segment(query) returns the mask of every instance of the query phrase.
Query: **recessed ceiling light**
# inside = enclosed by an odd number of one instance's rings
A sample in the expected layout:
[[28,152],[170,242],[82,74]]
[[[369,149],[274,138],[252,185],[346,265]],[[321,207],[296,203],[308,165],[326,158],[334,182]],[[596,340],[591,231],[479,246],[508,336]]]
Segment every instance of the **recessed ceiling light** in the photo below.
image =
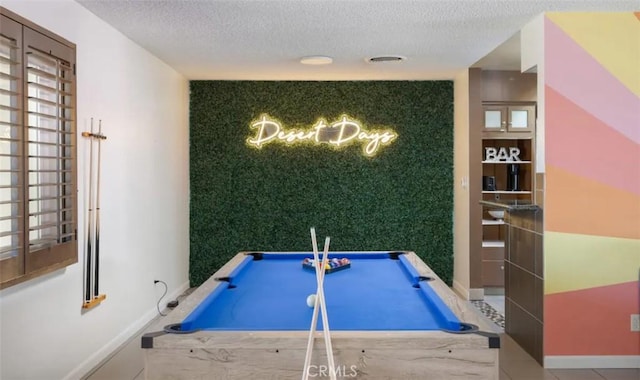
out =
[[371,63],[390,62],[398,62],[406,60],[406,57],[394,55],[390,55],[386,56],[377,56],[366,59],[366,61]]
[[308,57],[304,57],[299,61],[303,64],[310,65],[322,65],[331,64],[334,60],[330,57],[326,56],[306,56]]

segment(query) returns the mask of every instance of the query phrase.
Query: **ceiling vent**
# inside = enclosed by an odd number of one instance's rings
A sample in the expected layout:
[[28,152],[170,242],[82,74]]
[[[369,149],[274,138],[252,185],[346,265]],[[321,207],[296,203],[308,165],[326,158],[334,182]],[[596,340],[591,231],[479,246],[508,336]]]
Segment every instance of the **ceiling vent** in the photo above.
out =
[[379,56],[368,58],[366,61],[370,63],[391,62],[398,62],[406,60],[406,58],[401,56],[390,55],[388,56]]
[[302,58],[301,58],[300,62],[303,64],[308,65],[323,65],[330,64],[333,62],[333,58],[332,58],[328,56],[307,56]]

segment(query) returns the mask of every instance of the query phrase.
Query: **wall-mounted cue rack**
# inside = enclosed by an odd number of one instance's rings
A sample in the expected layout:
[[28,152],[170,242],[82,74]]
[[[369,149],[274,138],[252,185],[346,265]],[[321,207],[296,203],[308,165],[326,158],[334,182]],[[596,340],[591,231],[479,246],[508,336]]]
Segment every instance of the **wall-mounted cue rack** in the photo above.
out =
[[[106,299],[106,295],[99,292],[100,236],[100,164],[101,160],[100,149],[101,141],[106,140],[106,136],[102,134],[101,120],[99,120],[97,133],[94,132],[94,123],[92,117],[90,127],[90,132],[82,132],[81,136],[89,139],[89,149],[88,192],[86,197],[86,232],[84,236],[86,241],[84,253],[85,262],[84,275],[84,298],[82,306],[83,309],[90,309],[96,306]],[[94,155],[94,145],[96,145],[96,152]],[[97,156],[95,161],[93,155]]]

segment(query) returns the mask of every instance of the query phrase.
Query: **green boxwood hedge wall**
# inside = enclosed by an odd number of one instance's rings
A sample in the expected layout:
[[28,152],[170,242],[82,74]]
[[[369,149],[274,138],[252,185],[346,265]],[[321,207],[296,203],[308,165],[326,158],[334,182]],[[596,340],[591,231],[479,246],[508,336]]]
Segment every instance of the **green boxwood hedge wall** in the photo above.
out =
[[[452,279],[453,153],[453,83],[448,81],[296,82],[246,81],[191,81],[190,86],[190,279],[192,286],[198,286],[240,250],[274,251],[312,251],[309,228],[315,226],[321,250],[326,235],[331,237],[331,250],[412,250],[425,260],[444,281],[450,284]],[[358,120],[368,129],[386,127],[394,129],[399,137],[389,145],[381,148],[375,157],[365,157],[360,144],[334,150],[326,145],[297,145],[269,144],[258,150],[245,144],[256,133],[249,124],[264,113],[279,120],[287,128],[309,128],[321,117],[332,123],[344,113]]]

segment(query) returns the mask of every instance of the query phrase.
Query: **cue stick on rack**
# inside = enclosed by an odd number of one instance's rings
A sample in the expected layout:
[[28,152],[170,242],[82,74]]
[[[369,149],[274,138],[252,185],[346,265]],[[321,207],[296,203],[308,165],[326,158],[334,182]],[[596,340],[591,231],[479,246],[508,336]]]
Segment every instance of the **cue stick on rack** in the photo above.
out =
[[[94,298],[99,297],[99,267],[100,227],[100,165],[101,161],[100,148],[102,138],[97,138],[97,178],[96,182],[95,227],[95,244],[94,285],[94,292],[93,294]],[[98,135],[102,137],[101,124],[101,120],[99,120]]]
[[[93,179],[93,175],[92,171],[93,167],[93,143],[90,138],[89,145],[90,143],[89,152],[89,174],[88,209],[87,232],[85,235],[85,239],[87,240],[86,249],[87,252],[85,257],[86,261],[86,276],[85,303],[91,302],[91,288],[92,266],[92,220],[93,198],[92,196],[93,192],[92,187]],[[91,118],[90,131],[91,135],[93,135],[93,118]]]
[[[99,266],[100,226],[100,189],[101,151],[100,153],[101,140],[106,139],[106,136],[102,135],[101,120],[99,120],[98,132],[94,134],[94,127],[93,118],[91,118],[90,131],[81,133],[83,137],[89,138],[89,187],[87,195],[88,197],[88,211],[85,237],[86,241],[85,266],[85,289],[84,300],[82,308],[87,309],[93,308],[106,298],[105,294],[99,295]],[[95,198],[93,186],[94,180],[94,163],[93,140],[97,138],[97,164]]]
[[309,370],[311,358],[313,350],[313,344],[317,325],[318,309],[322,310],[323,326],[323,331],[328,362],[330,379],[335,380],[336,378],[333,351],[330,334],[328,319],[326,312],[326,303],[324,297],[323,284],[324,282],[325,268],[328,262],[328,255],[330,238],[326,237],[321,267],[318,267],[319,260],[316,240],[315,229],[311,227],[311,233],[314,257],[316,279],[318,288],[315,300],[314,309],[311,326],[309,333],[302,380],[307,380],[309,376]]

